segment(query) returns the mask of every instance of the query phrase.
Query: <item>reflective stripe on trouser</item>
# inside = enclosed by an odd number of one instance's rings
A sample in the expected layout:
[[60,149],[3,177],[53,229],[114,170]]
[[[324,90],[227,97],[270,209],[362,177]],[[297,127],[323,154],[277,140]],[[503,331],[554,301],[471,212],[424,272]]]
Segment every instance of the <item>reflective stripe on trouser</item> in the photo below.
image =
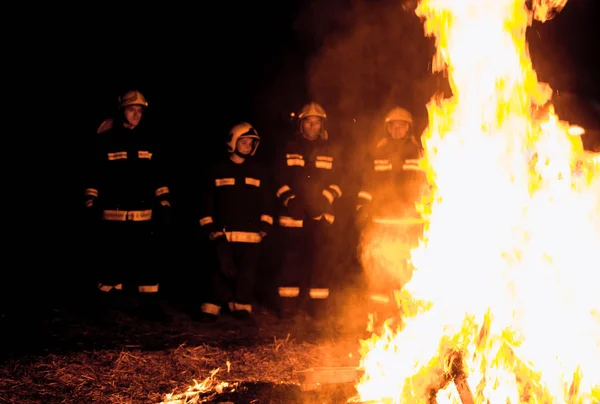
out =
[[389,304],[391,300],[390,296],[387,295],[382,293],[371,293],[369,296],[369,300],[374,303],[383,304]]
[[157,293],[159,290],[159,285],[157,284],[153,285],[139,285],[138,288],[138,292],[143,293]]
[[100,283],[98,285],[98,289],[103,292],[109,292],[113,290],[119,290],[119,291],[123,289],[123,285],[121,284],[111,285],[107,285]]
[[249,313],[253,312],[252,311],[252,305],[250,304],[243,304],[235,302],[229,302],[228,305],[229,309],[231,312],[238,311],[246,311]]
[[278,288],[278,293],[280,297],[284,297],[289,298],[298,297],[300,293],[300,288],[298,287],[283,287],[283,286]]
[[327,288],[310,288],[309,291],[309,297],[312,299],[327,299],[329,296],[329,289]]
[[204,313],[212,314],[213,315],[218,316],[220,313],[221,307],[217,305],[210,303],[203,303],[200,308],[200,310]]
[[251,305],[254,298],[254,289],[257,276],[261,247],[261,243],[233,242],[229,244],[232,258],[235,264],[236,272],[233,278],[224,274],[220,269],[219,256],[215,257],[216,263],[211,267],[209,282],[209,296],[208,300],[211,304],[221,306],[229,305],[231,302],[235,302],[236,306],[243,307],[243,310],[251,311]]

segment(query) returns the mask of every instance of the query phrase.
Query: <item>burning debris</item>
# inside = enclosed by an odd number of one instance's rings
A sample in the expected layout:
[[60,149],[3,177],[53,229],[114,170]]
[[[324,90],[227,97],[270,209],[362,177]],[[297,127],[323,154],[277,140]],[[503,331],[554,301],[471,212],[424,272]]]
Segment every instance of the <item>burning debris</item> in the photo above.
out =
[[421,0],[415,11],[424,21],[425,35],[435,36],[437,49],[433,70],[446,72],[453,92],[452,98],[433,97],[429,105],[429,125],[423,135],[425,156],[422,162],[433,188],[433,198],[421,207],[427,220],[423,239],[410,255],[415,272],[401,294],[402,323],[396,328],[386,323],[380,332],[363,342],[361,365],[366,371],[356,387],[361,401],[393,403],[431,402],[460,403],[500,403],[537,402],[600,403],[600,351],[599,302],[594,291],[600,283],[596,253],[600,247],[600,171],[596,157],[586,158],[580,138],[583,130],[558,119],[551,105],[552,88],[538,81],[528,53],[525,33],[534,18],[544,22],[565,7],[566,1],[537,0],[527,4],[525,0]]
[[[223,393],[227,389],[234,392],[239,383],[234,383],[231,385],[226,382],[222,382],[218,383],[215,377],[221,368],[217,368],[212,371],[210,375],[201,382],[194,380],[194,385],[190,386],[185,392],[177,394],[171,393],[166,395],[166,401],[161,402],[160,404],[181,404],[206,402],[212,400],[215,396]],[[228,361],[227,364],[228,372],[231,364]]]

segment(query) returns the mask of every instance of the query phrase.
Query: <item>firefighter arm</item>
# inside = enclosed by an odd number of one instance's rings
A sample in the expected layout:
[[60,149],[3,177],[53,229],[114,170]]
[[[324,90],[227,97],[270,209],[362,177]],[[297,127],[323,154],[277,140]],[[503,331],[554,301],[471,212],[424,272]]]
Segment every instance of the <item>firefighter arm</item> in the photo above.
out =
[[301,219],[303,215],[303,208],[295,189],[292,189],[293,166],[304,162],[303,160],[294,158],[294,155],[287,153],[289,154],[284,154],[283,158],[278,161],[276,168],[276,185],[275,194],[279,205],[285,207],[291,216],[296,219]]
[[363,171],[355,174],[359,180],[358,192],[356,196],[356,211],[367,210],[362,208],[368,208],[373,200],[372,185],[374,182],[374,159],[371,154],[364,159],[363,163],[358,166],[362,168]]
[[363,227],[370,219],[371,213],[371,204],[372,196],[367,187],[363,185],[359,191],[357,195],[356,209],[356,213],[355,217],[356,223],[359,227]]
[[217,229],[215,222],[215,199],[216,195],[215,176],[211,169],[207,178],[203,183],[200,190],[200,195],[201,195],[198,212],[199,222],[200,229],[201,229],[204,236],[212,240],[224,235],[223,231]]
[[171,208],[171,205],[170,190],[167,186],[163,184],[164,185],[159,185],[155,190],[155,197],[157,198],[158,202],[162,207],[167,208]]
[[[261,190],[261,213],[260,222],[261,234],[263,237],[267,235],[271,232],[273,225],[273,219],[275,210],[275,206],[276,200],[274,196],[273,191],[274,187],[271,180],[267,180],[263,181],[265,188]],[[269,177],[265,171],[263,178],[268,179]]]
[[99,179],[102,154],[100,144],[98,141],[94,146],[92,153],[90,153],[90,159],[87,163],[87,176],[84,191],[84,199],[86,211],[94,210],[99,208],[98,204],[99,192]]
[[167,186],[166,175],[166,167],[163,160],[162,156],[159,152],[155,151],[152,154],[152,161],[154,168],[154,176],[155,182],[154,191],[154,195],[158,204],[162,207],[167,209],[171,208],[171,195],[169,187]]
[[337,184],[330,184],[330,185],[323,189],[321,194],[322,194],[330,205],[331,205],[338,199],[342,196],[342,192],[341,187]]
[[97,208],[97,199],[99,195],[99,192],[97,186],[93,181],[89,183],[95,185],[88,185],[88,186],[84,191],[85,205],[86,209]]
[[354,174],[358,180],[358,191],[355,196],[356,196],[355,209],[356,209],[355,218],[355,223],[358,229],[363,229],[366,224],[370,221],[372,209],[371,209],[373,198],[373,186],[375,178],[373,165],[374,161],[372,156],[368,156],[364,159],[363,164],[358,165],[362,171]]
[[286,181],[286,180],[280,177],[279,185],[276,191],[276,197],[280,204],[284,206],[284,207],[288,207],[290,201],[296,198],[296,194],[292,189],[290,185],[290,181]]
[[338,153],[332,153],[332,160],[333,158],[331,169],[329,175],[329,182],[326,186],[321,192],[322,196],[326,199],[329,205],[331,205],[342,196],[341,177],[340,161]]
[[357,195],[356,206],[356,210],[358,211],[369,206],[373,198],[372,194],[370,191],[370,187],[367,186],[367,184],[363,184],[360,189]]

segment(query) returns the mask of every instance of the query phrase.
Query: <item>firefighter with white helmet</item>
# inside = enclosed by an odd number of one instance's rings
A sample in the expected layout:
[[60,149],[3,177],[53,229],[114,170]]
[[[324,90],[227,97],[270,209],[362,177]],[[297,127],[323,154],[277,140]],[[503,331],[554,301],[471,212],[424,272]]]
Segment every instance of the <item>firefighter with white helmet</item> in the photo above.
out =
[[202,188],[203,200],[199,210],[199,224],[202,232],[212,244],[217,257],[217,266],[205,274],[210,288],[208,299],[200,307],[199,320],[205,322],[215,321],[224,309],[240,320],[249,318],[252,312],[254,292],[262,239],[270,233],[273,225],[274,193],[270,174],[261,162],[253,158],[260,143],[260,137],[252,125],[242,121],[231,128],[226,139],[227,157],[219,161],[209,169],[207,180]]
[[109,307],[124,300],[122,294],[133,295],[139,304],[139,314],[151,319],[163,321],[167,319],[158,302],[160,266],[154,264],[164,258],[158,255],[164,250],[157,248],[154,234],[158,227],[169,223],[171,210],[170,191],[165,178],[165,169],[144,119],[148,103],[141,92],[132,89],[118,98],[118,110],[115,118],[105,120],[96,131],[95,156],[91,161],[84,192],[86,210],[92,220],[99,219],[96,228],[99,267],[98,288],[101,300]]
[[397,312],[397,308],[393,293],[409,280],[412,272],[408,261],[410,250],[417,243],[423,227],[423,220],[416,207],[427,186],[426,175],[419,163],[422,153],[420,143],[413,132],[413,116],[407,109],[397,106],[387,113],[384,120],[384,135],[377,140],[367,157],[364,165],[360,167],[363,172],[362,184],[358,193],[356,207],[360,236],[360,256],[367,280],[369,305],[376,313],[381,310],[384,315]]
[[325,314],[330,293],[334,263],[331,254],[332,227],[335,219],[336,202],[342,195],[339,160],[328,138],[326,125],[328,117],[323,107],[316,102],[309,102],[303,106],[298,116],[298,131],[285,145],[278,158],[276,194],[280,209],[278,222],[283,244],[282,257],[277,285],[280,305],[280,314],[285,317],[293,316],[303,307],[304,303],[308,303],[307,312],[315,317],[321,317]]

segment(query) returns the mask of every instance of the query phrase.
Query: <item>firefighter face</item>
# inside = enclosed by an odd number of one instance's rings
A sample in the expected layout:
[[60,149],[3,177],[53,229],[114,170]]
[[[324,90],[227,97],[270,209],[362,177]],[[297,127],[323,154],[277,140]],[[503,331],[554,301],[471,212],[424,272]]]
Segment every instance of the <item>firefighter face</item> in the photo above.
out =
[[388,132],[393,139],[402,139],[406,137],[409,129],[410,125],[407,121],[398,120],[388,123]]
[[308,116],[302,120],[301,127],[301,131],[303,135],[306,139],[311,141],[317,139],[322,131],[322,120],[320,117],[312,116]]
[[124,108],[125,125],[131,129],[135,128],[140,122],[142,118],[143,114],[143,107],[140,105],[129,105]]
[[250,154],[252,152],[255,140],[255,139],[248,137],[242,137],[237,141],[236,146],[236,151],[240,154],[245,156]]

